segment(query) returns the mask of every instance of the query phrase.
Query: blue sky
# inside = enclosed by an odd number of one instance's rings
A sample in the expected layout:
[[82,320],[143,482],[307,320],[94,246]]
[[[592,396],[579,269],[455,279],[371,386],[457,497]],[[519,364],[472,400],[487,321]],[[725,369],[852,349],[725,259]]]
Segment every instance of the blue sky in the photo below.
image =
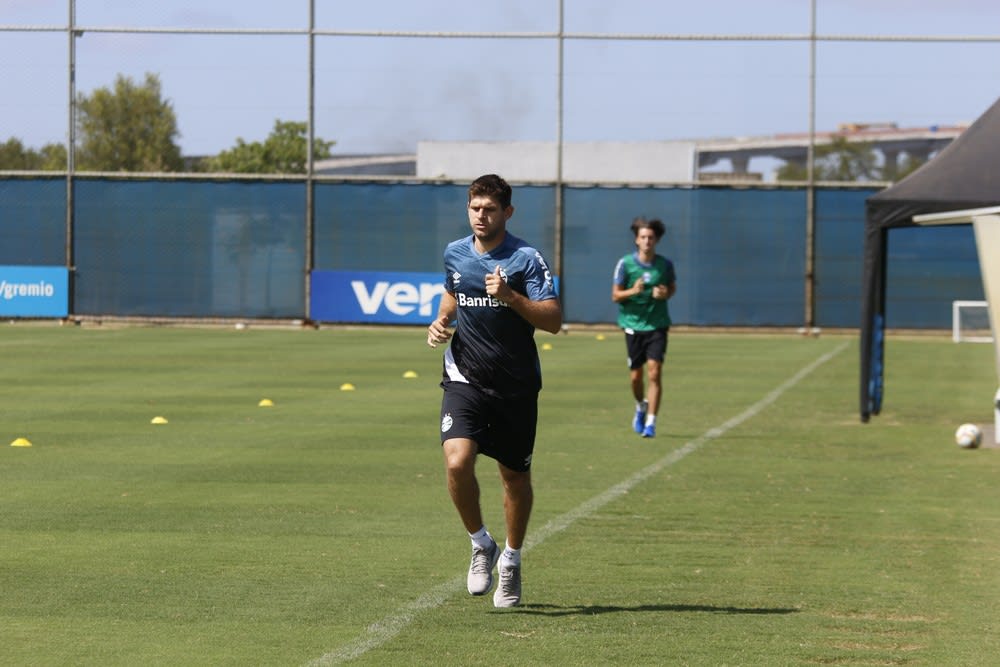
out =
[[[767,40],[766,36],[809,34],[811,0],[564,0],[566,33],[594,33],[755,36],[754,40],[621,41],[566,39],[563,134],[566,141],[643,141],[750,136],[809,130],[809,43],[801,40]],[[334,153],[415,151],[418,140],[555,140],[557,131],[556,40],[339,36],[319,36],[316,41],[316,133],[335,142]],[[817,45],[816,130],[833,130],[842,122],[894,122],[904,127],[969,123],[1000,96],[1000,42],[912,42],[898,38],[931,36],[1000,38],[1000,4],[994,0],[817,0],[817,35],[890,36],[897,41],[822,41]],[[157,73],[178,117],[184,154],[212,154],[232,146],[238,137],[250,141],[264,139],[276,120],[306,120],[308,39],[300,35],[214,35],[112,34],[90,31],[76,39],[78,92],[109,86],[120,73],[141,81],[146,72]],[[558,27],[558,0],[509,0],[474,6],[460,0],[316,0],[316,27],[321,30],[555,33]],[[33,147],[66,140],[67,38],[63,32],[0,32],[0,142],[14,136]],[[76,0],[76,23],[84,29],[113,27],[305,29],[308,25],[308,0],[160,0],[155,4],[124,0]],[[0,26],[66,26],[68,0],[0,0]]]

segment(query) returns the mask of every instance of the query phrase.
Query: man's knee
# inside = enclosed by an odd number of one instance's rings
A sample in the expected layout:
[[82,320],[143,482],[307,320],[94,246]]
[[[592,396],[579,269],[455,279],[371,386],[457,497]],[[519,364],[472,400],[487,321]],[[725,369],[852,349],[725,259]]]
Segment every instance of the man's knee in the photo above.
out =
[[516,471],[506,467],[501,464],[500,467],[502,482],[505,490],[509,495],[518,496],[531,493],[532,491],[530,471]]
[[471,473],[474,469],[477,449],[474,442],[467,440],[448,440],[443,443],[442,448],[444,456],[446,469],[449,474],[458,475]]

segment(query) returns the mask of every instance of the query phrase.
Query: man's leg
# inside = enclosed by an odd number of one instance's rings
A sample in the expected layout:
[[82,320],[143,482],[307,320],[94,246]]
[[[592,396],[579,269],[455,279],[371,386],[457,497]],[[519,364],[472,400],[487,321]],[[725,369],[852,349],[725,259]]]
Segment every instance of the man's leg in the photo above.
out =
[[648,383],[647,398],[649,405],[649,414],[654,416],[658,414],[661,397],[661,386],[662,362],[657,360],[649,359],[646,364]]
[[441,444],[445,460],[448,491],[466,529],[471,534],[479,530],[483,525],[480,503],[480,491],[475,472],[477,448],[475,441],[465,439],[450,439]]
[[498,463],[503,485],[507,543],[512,549],[521,549],[525,537],[533,503],[533,489],[531,483],[530,472],[518,472]]
[[531,483],[530,471],[518,472],[498,463],[503,486],[505,518],[507,531],[506,548],[500,558],[498,572],[501,579],[494,594],[494,606],[499,607],[512,607],[520,604],[521,596],[521,570],[520,551],[523,545],[533,504],[533,489]]
[[630,369],[630,384],[632,392],[636,402],[636,407],[632,423],[633,428],[636,433],[642,433],[645,424],[645,420],[648,413],[648,406],[645,396],[645,391],[643,377],[643,367],[635,369]]
[[644,348],[645,334],[634,332],[626,329],[625,339],[628,356],[630,387],[636,405],[632,420],[632,426],[634,431],[639,434],[643,433],[645,422],[648,412],[648,404],[646,399],[643,374],[646,357],[646,352]]
[[647,389],[648,411],[642,433],[643,437],[654,437],[656,429],[656,419],[660,405],[661,393],[661,384],[662,362],[657,360],[649,359],[646,364],[647,378]]
[[446,466],[447,482],[449,493],[464,525],[472,540],[472,556],[467,577],[467,588],[471,595],[482,595],[489,591],[493,584],[492,572],[500,556],[500,549],[486,530],[482,520],[479,485],[475,473],[475,466],[477,447],[474,441],[466,439],[450,439],[442,443]]
[[633,396],[637,403],[643,401],[645,397],[645,392],[642,367],[635,369],[630,369],[630,385]]

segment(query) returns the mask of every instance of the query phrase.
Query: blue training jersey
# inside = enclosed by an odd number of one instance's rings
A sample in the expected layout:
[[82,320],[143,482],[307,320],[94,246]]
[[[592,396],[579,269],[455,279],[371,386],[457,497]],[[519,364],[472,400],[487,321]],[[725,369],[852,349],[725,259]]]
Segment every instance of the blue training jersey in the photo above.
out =
[[535,301],[541,301],[557,298],[551,274],[540,252],[508,232],[500,245],[483,255],[475,249],[473,235],[451,242],[444,251],[445,289],[455,297],[457,304],[457,326],[444,359],[444,379],[469,383],[489,394],[505,397],[537,393],[541,387],[541,371],[534,336],[534,327],[502,301],[486,294],[484,277],[499,265],[503,279],[515,291]]

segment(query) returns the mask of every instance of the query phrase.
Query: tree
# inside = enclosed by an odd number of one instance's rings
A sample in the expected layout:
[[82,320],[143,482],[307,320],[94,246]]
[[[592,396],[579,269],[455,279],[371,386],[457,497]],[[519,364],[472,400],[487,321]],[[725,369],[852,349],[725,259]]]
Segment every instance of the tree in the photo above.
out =
[[58,144],[47,144],[39,151],[25,147],[19,138],[11,138],[7,142],[0,144],[0,169],[4,170],[49,171],[55,171],[64,170],[67,165],[67,155],[65,146]]
[[[814,155],[814,179],[820,181],[833,181],[850,182],[882,179],[882,169],[878,167],[875,152],[871,144],[867,142],[851,142],[843,137],[836,137],[828,144],[815,146]],[[806,165],[788,163],[777,170],[777,179],[782,180],[807,180]]]
[[[887,169],[885,165],[879,165],[872,145],[867,142],[851,142],[842,137],[837,137],[829,144],[816,146],[814,158],[814,178],[818,181],[856,182],[863,181],[898,181],[924,164],[926,160],[907,154],[894,170]],[[800,181],[807,180],[807,170],[805,165],[788,162],[777,170],[777,180]]]
[[927,159],[920,158],[912,155],[906,154],[896,169],[895,180],[897,181],[902,179],[922,166],[927,162]]
[[40,162],[39,169],[47,171],[55,171],[67,169],[67,150],[64,144],[49,143],[43,146],[38,153]]
[[[237,143],[233,148],[223,151],[213,158],[207,159],[203,165],[206,170],[218,172],[267,174],[305,173],[306,169],[308,140],[306,123],[276,120],[273,130],[264,142],[246,142],[241,138],[237,138]],[[327,159],[331,154],[330,150],[335,142],[314,138],[313,147],[313,159]]]
[[129,77],[117,75],[113,89],[99,88],[89,96],[79,94],[77,100],[78,112],[77,125],[80,141],[76,159],[78,169],[97,171],[159,172],[183,170],[180,148],[174,140],[179,136],[175,114],[169,101],[163,100],[159,76],[147,72],[143,85],[138,85]]

